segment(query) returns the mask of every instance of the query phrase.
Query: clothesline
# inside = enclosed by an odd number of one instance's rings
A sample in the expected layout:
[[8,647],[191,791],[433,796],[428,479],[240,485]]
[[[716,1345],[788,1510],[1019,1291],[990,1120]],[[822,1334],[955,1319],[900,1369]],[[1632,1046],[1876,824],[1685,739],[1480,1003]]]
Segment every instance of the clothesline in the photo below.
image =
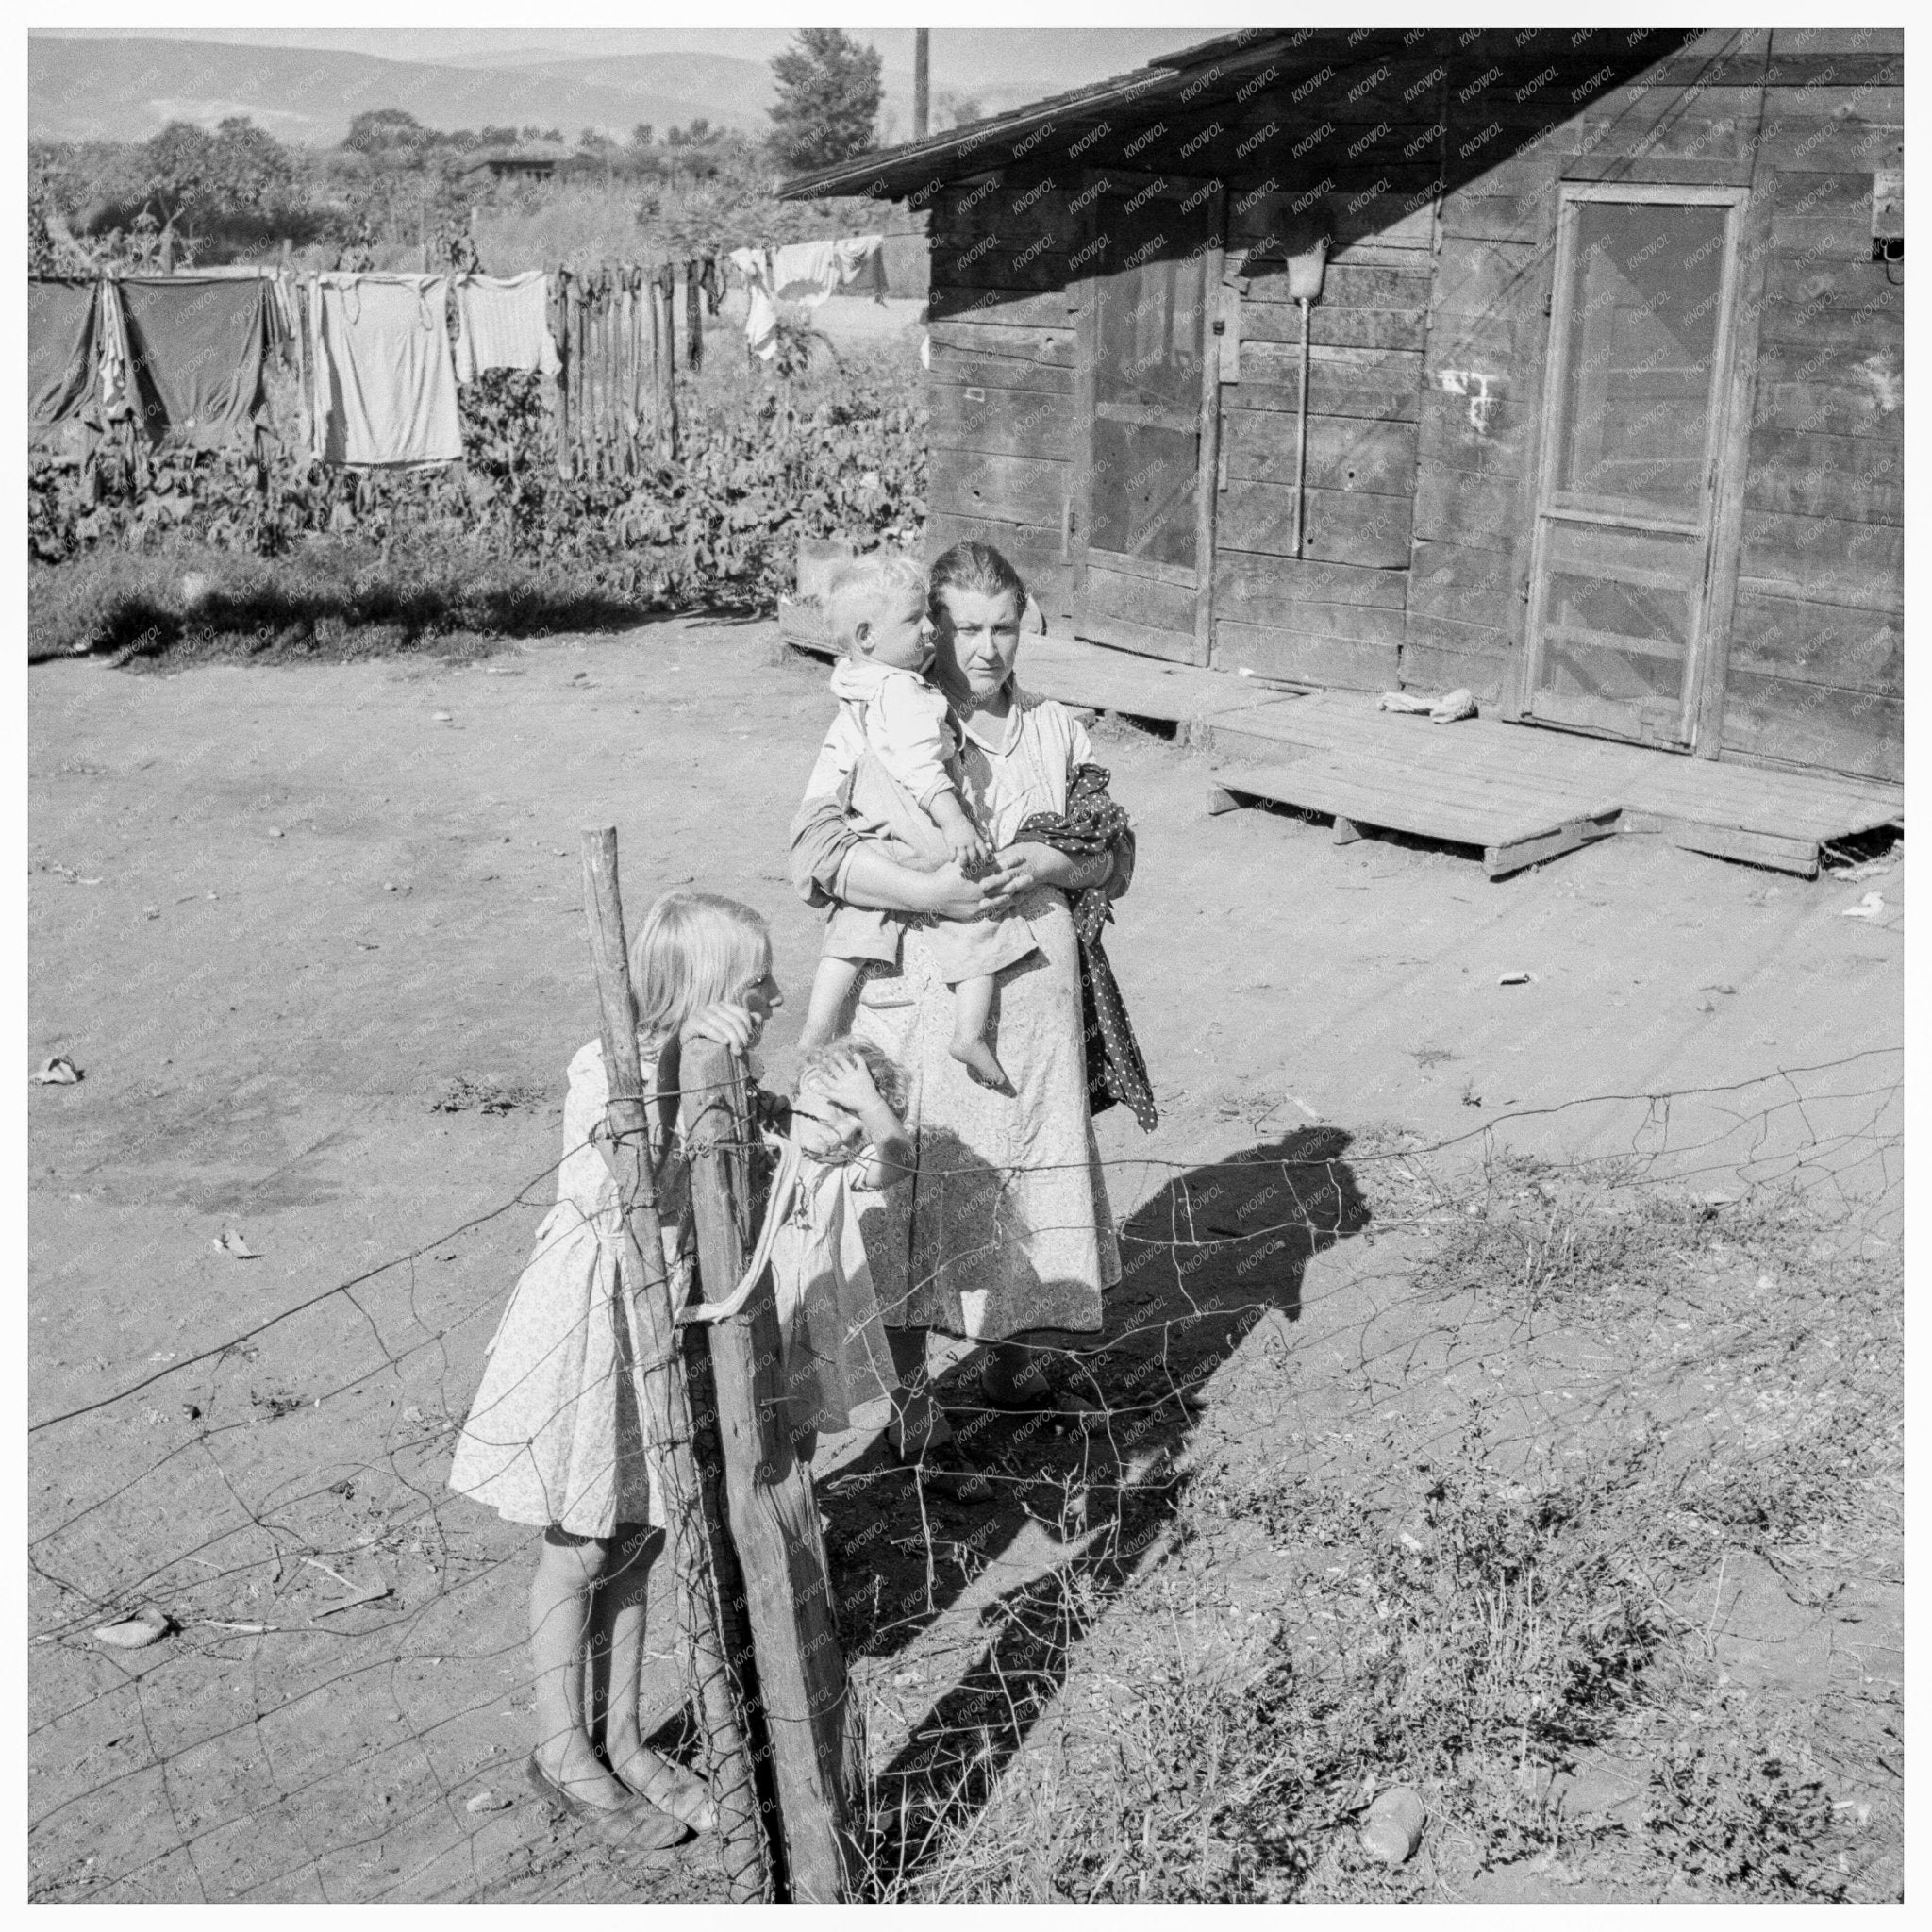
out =
[[449,463],[462,457],[456,388],[493,369],[528,370],[557,380],[564,364],[549,316],[554,290],[567,299],[588,278],[569,269],[496,278],[474,273],[298,271],[276,266],[235,266],[153,276],[107,271],[89,278],[45,278],[29,283],[29,429],[51,430],[92,408],[98,420],[132,419],[148,440],[210,446],[259,426],[265,405],[269,355],[292,346],[298,366],[307,441],[320,460],[360,467]]

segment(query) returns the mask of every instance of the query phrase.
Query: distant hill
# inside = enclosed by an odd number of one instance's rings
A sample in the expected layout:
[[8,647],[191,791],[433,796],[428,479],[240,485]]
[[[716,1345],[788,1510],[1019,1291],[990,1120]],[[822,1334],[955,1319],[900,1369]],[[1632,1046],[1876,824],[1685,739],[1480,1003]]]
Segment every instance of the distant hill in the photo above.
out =
[[226,115],[244,115],[283,142],[324,146],[341,142],[355,114],[375,108],[402,108],[428,126],[446,129],[497,125],[557,127],[572,141],[587,125],[624,135],[638,122],[653,123],[660,140],[669,127],[703,115],[713,124],[762,133],[772,87],[768,70],[755,62],[705,54],[676,53],[625,58],[481,68],[386,60],[357,53],[152,38],[61,38],[36,34],[29,38],[29,136],[47,140],[142,140],[175,119],[210,125]]
[[[768,65],[754,50],[783,45],[788,33],[719,32],[717,42],[739,52],[692,50],[704,28],[650,30],[687,44],[621,53],[645,37],[639,29],[558,36],[573,58],[544,59],[541,42],[492,53],[467,63],[386,58],[344,48],[142,35],[33,33],[29,38],[29,136],[71,140],[142,140],[176,119],[210,125],[226,115],[243,115],[285,142],[320,146],[341,142],[354,115],[370,108],[398,107],[437,129],[502,125],[556,127],[572,141],[588,125],[623,137],[639,122],[650,122],[659,134],[702,115],[714,125],[762,135],[774,89]],[[934,29],[931,83],[993,113],[1137,67],[1162,50],[1209,37],[1212,27],[1189,30],[1024,28]],[[911,116],[910,31],[868,32],[885,55],[881,138],[887,142],[909,139]],[[471,39],[461,33],[396,32],[393,44],[411,53]],[[386,43],[375,30],[355,35],[363,45]]]

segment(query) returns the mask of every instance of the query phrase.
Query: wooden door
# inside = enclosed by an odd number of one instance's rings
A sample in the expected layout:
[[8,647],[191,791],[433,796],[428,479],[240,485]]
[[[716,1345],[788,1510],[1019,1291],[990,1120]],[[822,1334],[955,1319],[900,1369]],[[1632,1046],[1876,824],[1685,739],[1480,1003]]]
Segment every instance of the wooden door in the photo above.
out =
[[1139,652],[1202,664],[1208,662],[1219,354],[1211,321],[1218,315],[1223,197],[1219,183],[1163,176],[1136,176],[1108,172],[1089,176],[1091,219],[1084,247],[1090,254],[1076,352],[1076,479],[1068,525],[1076,636]]
[[1609,183],[1561,183],[1529,601],[1524,709],[1531,718],[1666,746],[1688,748],[1695,737],[1698,695],[1712,646],[1707,623],[1740,215],[1747,190]]

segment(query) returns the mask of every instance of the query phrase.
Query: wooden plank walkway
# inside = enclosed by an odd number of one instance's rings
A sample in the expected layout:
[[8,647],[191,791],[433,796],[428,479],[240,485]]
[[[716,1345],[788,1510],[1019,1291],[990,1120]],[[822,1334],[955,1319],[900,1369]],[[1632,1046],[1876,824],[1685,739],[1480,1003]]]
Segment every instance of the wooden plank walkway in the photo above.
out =
[[[1822,844],[1904,820],[1903,788],[1826,774],[1782,771],[1695,758],[1484,717],[1437,726],[1424,716],[1378,711],[1374,696],[1340,691],[1293,695],[1288,689],[1050,635],[1029,634],[1023,643],[1026,687],[1075,706],[1203,728],[1240,762],[1217,774],[1209,797],[1210,813],[1262,798],[1334,818],[1341,840],[1365,827],[1392,830],[1482,849],[1486,872],[1497,878],[1614,833],[1657,833],[1686,848],[1815,876]],[[780,634],[800,648],[833,657],[812,607],[780,600]]]

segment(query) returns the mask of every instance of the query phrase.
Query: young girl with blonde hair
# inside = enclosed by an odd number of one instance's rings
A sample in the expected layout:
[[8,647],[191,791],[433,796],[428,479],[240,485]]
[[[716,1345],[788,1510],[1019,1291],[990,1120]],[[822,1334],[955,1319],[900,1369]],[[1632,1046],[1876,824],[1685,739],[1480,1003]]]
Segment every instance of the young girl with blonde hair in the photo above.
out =
[[[650,1480],[635,1374],[641,1343],[618,1281],[621,1221],[614,1179],[592,1138],[605,1120],[608,1087],[600,1042],[591,1041],[571,1059],[558,1194],[491,1343],[482,1381],[456,1449],[450,1487],[495,1508],[509,1521],[542,1528],[529,1607],[538,1739],[526,1769],[530,1783],[548,1803],[591,1825],[603,1841],[625,1850],[656,1850],[714,1822],[709,1796],[694,1777],[644,1745],[638,1721],[647,1574],[662,1542],[663,1512]],[[692,1270],[687,1173],[675,1145],[680,1062],[685,1042],[702,1038],[747,1052],[781,1001],[764,920],[742,904],[705,891],[672,891],[651,907],[631,948],[655,1174],[675,1307],[689,1297]],[[591,1736],[598,1677],[603,1677],[602,1724]]]

